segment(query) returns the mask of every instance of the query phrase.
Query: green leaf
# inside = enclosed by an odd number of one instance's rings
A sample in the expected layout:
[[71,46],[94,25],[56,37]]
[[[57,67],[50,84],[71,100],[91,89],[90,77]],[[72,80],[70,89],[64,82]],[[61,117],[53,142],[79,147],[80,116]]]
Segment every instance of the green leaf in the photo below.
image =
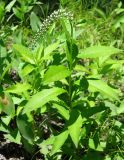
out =
[[60,20],[62,21],[60,21],[64,31],[67,41],[70,41],[72,39],[71,34],[71,28],[72,30],[70,23],[67,23],[69,22],[63,19]]
[[12,9],[16,17],[20,19],[21,20],[23,20],[24,16],[24,13],[20,11],[20,8],[17,8],[13,7]]
[[52,145],[53,144],[55,140],[55,136],[52,135],[52,136],[45,140],[43,140],[43,142],[39,144],[38,144],[41,148],[42,146],[43,145]]
[[46,72],[44,76],[43,82],[46,84],[49,84],[51,82],[57,81],[65,78],[69,76],[70,75],[70,71],[64,66],[60,65],[56,66],[50,66],[48,70]]
[[3,123],[0,122],[0,131],[7,133],[11,132],[10,131],[9,129],[10,129],[8,126]]
[[12,46],[15,48],[13,49],[16,49],[23,60],[29,63],[34,64],[35,64],[34,57],[33,58],[33,53],[29,50],[27,50],[29,49],[21,45],[16,44]]
[[107,101],[104,101],[106,107],[109,107],[111,111],[110,116],[114,116],[117,115],[117,106],[111,102],[110,102],[106,100]]
[[5,69],[4,67],[4,70],[1,76],[0,77],[0,82],[1,82],[8,71],[11,67],[12,64],[11,63],[7,65]]
[[71,50],[73,51],[71,51],[73,62],[74,60],[74,58],[75,60],[78,54],[78,46],[74,43],[72,41],[72,46]]
[[66,54],[67,60],[69,64],[69,67],[72,66],[73,59],[72,58],[72,46],[70,41],[66,41]]
[[38,144],[38,145],[41,149],[40,150],[42,154],[47,155],[49,152],[49,147],[51,147],[55,140],[55,136],[52,136],[50,137],[42,142],[43,143]]
[[76,65],[74,69],[74,70],[79,72],[80,71],[85,72],[89,74],[91,74],[91,73],[87,68],[82,65]]
[[31,89],[31,85],[30,85],[26,83],[20,84],[22,83],[15,83],[17,84],[13,85],[5,90],[5,92],[18,94],[21,93],[25,92],[26,91]]
[[70,115],[69,116],[69,111],[62,106],[57,104],[53,104],[53,105],[63,117],[67,120],[69,119]]
[[73,64],[78,54],[78,48],[76,44],[71,40],[70,41],[66,41],[66,56],[69,63],[70,68],[72,68],[72,64]]
[[100,9],[96,8],[95,9],[96,13],[102,18],[104,18],[104,21],[106,19],[106,15],[105,12]]
[[82,117],[78,112],[77,110],[73,110],[71,113],[69,121],[69,126],[68,127],[69,133],[71,137],[73,142],[74,142],[75,146],[78,147],[79,140],[81,132],[81,129],[83,121]]
[[36,51],[35,53],[35,57],[38,63],[42,61],[42,57],[44,56],[44,48],[43,44],[40,44],[40,45]]
[[4,10],[5,6],[5,2],[4,1],[0,1],[0,21],[2,21],[4,19],[5,9]]
[[112,22],[114,22],[113,28],[116,29],[120,27],[122,23],[123,25],[124,23],[124,15],[120,16],[118,16],[118,18],[114,19],[116,20]]
[[0,47],[0,56],[1,58],[6,57],[7,57],[7,50],[5,46],[4,48],[1,44]]
[[117,111],[116,109],[117,115],[118,115],[122,113],[124,113],[124,101],[122,101],[119,107],[116,107]]
[[36,109],[41,107],[50,101],[51,101],[59,95],[65,92],[65,90],[60,88],[52,88],[50,89],[45,89],[40,92],[39,92],[32,96],[28,102],[24,107],[23,113],[32,112],[30,111],[36,110]]
[[10,132],[10,134],[5,134],[4,136],[5,138],[11,140],[9,141],[13,142],[17,144],[21,144],[21,136],[18,130],[17,129],[15,130]]
[[34,32],[38,31],[38,29],[39,29],[41,24],[40,20],[37,15],[33,12],[31,12],[30,19],[30,23],[31,27]]
[[13,117],[7,115],[3,117],[1,117],[2,122],[8,126],[12,118]]
[[96,143],[94,140],[94,139],[89,138],[89,146],[90,148],[95,150],[98,151],[104,151],[104,149],[106,146],[106,142],[102,142],[96,145],[95,143]]
[[6,7],[5,10],[6,8],[6,12],[10,12],[12,7],[13,7],[14,3],[15,5],[16,0],[12,0]]
[[67,130],[63,132],[57,136],[55,138],[52,149],[50,153],[50,155],[52,155],[56,153],[61,147],[65,142],[68,137],[68,130]]
[[23,146],[27,152],[31,154],[35,152],[35,148],[33,142],[30,142],[32,141],[25,139],[22,135],[21,137],[21,141],[23,145]]
[[35,68],[33,65],[29,64],[28,64],[22,69],[21,74],[24,76],[26,76],[32,72]]
[[57,49],[59,45],[59,41],[50,45],[46,48],[44,50],[44,55],[43,59],[45,60],[49,59],[50,54],[55,50]]
[[114,89],[107,85],[104,81],[100,80],[88,80],[89,84],[89,88],[88,89],[94,92],[98,91],[99,92],[106,96],[108,96],[110,98],[117,100],[119,100],[118,95],[119,91],[118,93],[118,90]]
[[106,155],[104,160],[112,160],[110,156],[108,155]]
[[34,133],[33,124],[30,122],[29,121],[27,115],[24,115],[20,114],[17,116],[17,120],[16,118],[18,128],[21,134],[25,139],[29,141],[29,143],[33,144],[34,137]]
[[99,45],[101,46],[95,46],[89,47],[85,49],[81,52],[84,52],[80,54],[79,53],[78,58],[96,58],[100,57],[109,56],[113,54],[116,54],[122,52],[122,50],[115,48],[111,46],[103,46]]
[[0,125],[0,131],[7,133],[10,133],[11,129],[9,124],[11,120],[13,117],[11,116],[5,115],[7,116],[1,116]]

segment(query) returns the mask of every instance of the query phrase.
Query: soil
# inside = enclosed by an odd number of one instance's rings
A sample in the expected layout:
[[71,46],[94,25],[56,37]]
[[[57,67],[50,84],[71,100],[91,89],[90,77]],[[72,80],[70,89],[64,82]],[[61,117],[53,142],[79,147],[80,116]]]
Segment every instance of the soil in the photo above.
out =
[[37,155],[37,157],[35,157],[32,159],[32,156],[24,150],[22,145],[19,145],[11,142],[4,139],[3,135],[0,131],[0,160],[44,160],[43,159],[41,155]]

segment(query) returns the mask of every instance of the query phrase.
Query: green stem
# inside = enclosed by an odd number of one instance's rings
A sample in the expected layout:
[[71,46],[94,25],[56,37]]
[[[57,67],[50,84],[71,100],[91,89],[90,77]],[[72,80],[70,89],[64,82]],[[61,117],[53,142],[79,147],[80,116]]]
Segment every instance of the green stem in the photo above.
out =
[[[71,108],[72,106],[72,75],[70,75],[69,78],[69,104]],[[71,21],[70,20],[71,30],[71,43],[70,41],[71,45],[71,53],[70,53],[72,56],[72,50],[73,36],[73,26]],[[73,62],[72,64],[73,60],[71,58],[70,68],[69,68],[72,73],[73,67]]]
[[71,100],[72,92],[72,83],[71,74],[69,77],[69,104],[71,108],[72,106]]

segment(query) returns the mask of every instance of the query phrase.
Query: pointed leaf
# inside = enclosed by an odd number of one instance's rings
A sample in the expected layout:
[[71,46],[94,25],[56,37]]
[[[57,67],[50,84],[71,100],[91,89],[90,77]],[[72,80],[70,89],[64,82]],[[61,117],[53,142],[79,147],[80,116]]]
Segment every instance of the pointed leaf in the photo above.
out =
[[12,0],[6,7],[5,10],[6,8],[6,12],[10,12],[14,4],[15,4],[16,0]]
[[87,68],[82,65],[76,65],[74,69],[74,70],[79,72],[80,71],[85,72],[89,74],[90,74],[90,72]]
[[32,64],[35,64],[35,62],[32,54],[30,50],[27,50],[29,49],[21,45],[16,44],[12,47],[14,47],[14,49],[16,49],[23,60]]
[[89,138],[89,146],[90,148],[95,150],[98,151],[104,151],[104,149],[106,146],[106,142],[101,142],[96,145],[94,141],[94,139]]
[[28,121],[28,117],[25,115],[20,114],[17,116],[17,120],[16,118],[18,128],[22,136],[32,144],[34,139],[34,133],[33,124],[32,123]]
[[89,90],[94,91],[92,92],[98,91],[103,94],[109,97],[110,98],[112,98],[118,100],[118,90],[114,89],[107,85],[104,81],[98,80],[88,80],[89,84]]
[[40,148],[41,153],[45,155],[47,155],[49,152],[49,147],[51,147],[55,140],[55,136],[52,136],[50,137],[42,142],[43,143],[38,144]]
[[20,84],[22,83],[18,83],[14,85],[13,85],[5,90],[5,92],[11,93],[15,93],[16,94],[24,92],[30,89],[31,89],[31,85],[30,85],[26,83]]
[[51,101],[59,95],[65,92],[65,90],[60,88],[52,88],[50,89],[45,89],[40,92],[37,93],[31,97],[31,98],[25,106],[23,112],[24,113],[30,112],[37,109],[38,108],[44,105],[50,101]]
[[67,130],[63,132],[57,136],[55,138],[53,145],[53,147],[50,154],[51,155],[55,154],[61,147],[65,142],[68,137],[68,131]]
[[40,27],[41,23],[39,17],[33,12],[31,12],[30,19],[30,23],[31,27],[34,32],[38,31],[38,30]]
[[70,71],[64,66],[60,65],[58,66],[50,66],[48,70],[46,72],[44,76],[43,82],[46,84],[50,83],[51,82],[57,81],[65,78],[69,76],[70,75]]
[[74,142],[75,146],[78,147],[79,138],[81,133],[81,129],[83,121],[82,116],[76,111],[72,111],[70,118],[70,120],[69,120],[71,124],[68,126],[69,133],[71,137],[73,142]]
[[54,43],[50,45],[46,48],[45,48],[44,52],[44,56],[43,59],[48,59],[51,53],[58,48],[59,44],[59,42],[55,42],[57,43]]
[[12,130],[9,134],[6,134],[4,135],[5,139],[9,139],[12,143],[13,142],[17,144],[21,144],[21,136],[18,130],[19,129],[14,129],[16,130]]
[[31,73],[35,68],[33,65],[29,64],[27,64],[22,70],[21,74],[24,76],[25,76]]
[[122,52],[122,50],[115,48],[111,46],[91,46],[93,47],[89,47],[87,48],[82,51],[84,53],[79,54],[78,57],[79,58],[95,58],[107,56],[109,55],[110,57],[110,55]]
[[57,104],[53,104],[53,105],[63,117],[67,120],[69,119],[69,111],[62,106]]

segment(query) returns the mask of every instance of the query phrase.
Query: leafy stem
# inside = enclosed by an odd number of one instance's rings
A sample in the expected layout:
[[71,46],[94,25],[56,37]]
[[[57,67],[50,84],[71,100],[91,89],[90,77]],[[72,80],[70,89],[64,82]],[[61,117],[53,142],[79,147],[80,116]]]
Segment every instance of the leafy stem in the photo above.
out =
[[71,46],[70,44],[70,49],[71,59],[69,67],[71,68],[69,68],[71,73],[69,77],[69,104],[71,108],[72,106],[72,77],[73,65],[72,52],[73,36],[73,26],[71,21],[70,20],[71,32],[71,37],[70,42]]

